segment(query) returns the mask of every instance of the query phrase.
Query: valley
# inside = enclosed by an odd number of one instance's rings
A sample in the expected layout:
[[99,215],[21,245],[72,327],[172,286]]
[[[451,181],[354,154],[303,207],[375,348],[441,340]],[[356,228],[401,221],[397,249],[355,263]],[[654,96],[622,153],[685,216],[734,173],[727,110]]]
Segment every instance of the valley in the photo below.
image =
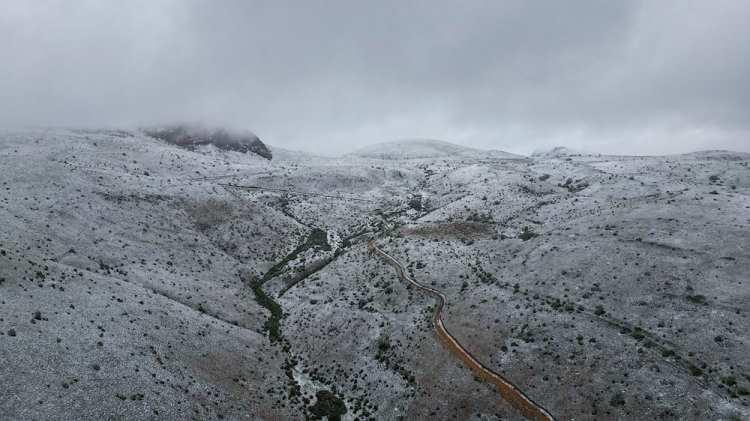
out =
[[370,240],[402,267],[406,276],[446,297],[441,322],[463,349],[557,419],[717,419],[736,420],[750,418],[750,320],[750,154],[716,150],[669,156],[608,156],[555,149],[528,157],[425,140],[380,144],[335,159],[266,146],[253,136],[243,148],[222,148],[195,140],[170,142],[137,130],[38,129],[0,132],[0,359],[4,387],[0,409],[12,419],[68,419],[75,415],[96,419],[468,419],[525,419],[523,414],[503,399],[493,385],[471,371],[439,341],[432,326],[436,300],[400,277],[388,262],[367,252]]

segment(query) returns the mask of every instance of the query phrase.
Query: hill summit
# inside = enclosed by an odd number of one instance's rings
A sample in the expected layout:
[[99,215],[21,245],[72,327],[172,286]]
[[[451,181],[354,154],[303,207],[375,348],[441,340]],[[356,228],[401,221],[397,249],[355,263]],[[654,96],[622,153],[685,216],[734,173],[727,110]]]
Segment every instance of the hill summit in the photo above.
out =
[[385,159],[389,160],[398,159],[415,159],[432,158],[455,157],[478,158],[485,157],[515,159],[522,158],[521,156],[497,150],[484,150],[463,146],[440,140],[430,139],[405,139],[393,141],[373,144],[359,149],[348,155],[363,158]]

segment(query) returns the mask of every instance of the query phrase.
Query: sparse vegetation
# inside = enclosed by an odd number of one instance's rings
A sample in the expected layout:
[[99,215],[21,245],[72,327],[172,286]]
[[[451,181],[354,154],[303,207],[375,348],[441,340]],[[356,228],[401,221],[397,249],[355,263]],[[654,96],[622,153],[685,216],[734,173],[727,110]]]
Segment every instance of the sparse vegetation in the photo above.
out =
[[687,295],[686,298],[689,301],[695,304],[706,304],[706,297],[703,295],[698,294],[696,295]]
[[256,301],[270,312],[270,316],[264,325],[264,330],[268,332],[269,338],[273,341],[277,341],[281,339],[281,334],[280,321],[283,316],[283,312],[280,305],[268,295],[263,290],[261,282],[257,282],[252,285],[252,290],[255,296]]
[[410,208],[420,212],[424,210],[423,201],[422,195],[417,194],[413,194],[409,199],[407,203]]
[[623,406],[626,404],[625,399],[623,394],[619,392],[617,392],[611,397],[610,401],[610,405],[614,407]]
[[[746,160],[689,156],[528,158],[519,160],[453,158],[337,165],[348,158],[265,161],[233,152],[192,153],[134,133],[124,137],[67,131],[52,142],[41,132],[0,148],[10,178],[0,180],[0,216],[7,231],[0,245],[0,342],[6,362],[0,369],[18,406],[0,404],[7,417],[45,418],[71,417],[64,404],[84,392],[80,413],[106,415],[120,409],[155,419],[317,418],[398,419],[394,407],[427,417],[520,416],[436,340],[433,323],[436,302],[366,251],[369,237],[400,262],[418,281],[445,293],[444,325],[483,364],[514,381],[558,418],[697,419],[745,415],[750,379],[744,348],[748,314],[738,293],[746,288],[744,246],[747,235],[743,196],[749,186]],[[292,195],[284,191],[227,191],[216,185],[231,180],[312,193]],[[407,203],[417,191],[423,198],[420,212]],[[35,165],[21,165],[28,156],[47,156]],[[570,194],[587,182],[592,186],[581,193]],[[549,393],[570,396],[563,404]],[[40,144],[56,152],[40,155]],[[722,176],[708,185],[709,174]]]
[[214,228],[232,219],[233,215],[233,207],[228,203],[219,199],[209,198],[209,199],[189,205],[186,207],[188,213],[192,218],[197,228],[202,231]]
[[524,241],[527,241],[539,235],[530,228],[531,227],[525,226],[522,229],[521,233],[519,234],[518,238]]
[[318,419],[325,417],[330,421],[339,421],[342,415],[347,414],[347,409],[345,403],[331,391],[325,390],[321,390],[316,393],[316,403],[309,408],[312,415]]
[[689,365],[689,369],[691,374],[694,376],[702,376],[703,374],[703,370],[700,368],[694,365]]

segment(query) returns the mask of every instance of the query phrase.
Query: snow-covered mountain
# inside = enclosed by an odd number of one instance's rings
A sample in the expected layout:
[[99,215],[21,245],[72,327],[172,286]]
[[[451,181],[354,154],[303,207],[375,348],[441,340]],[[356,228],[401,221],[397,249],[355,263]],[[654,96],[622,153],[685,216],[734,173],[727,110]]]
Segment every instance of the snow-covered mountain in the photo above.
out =
[[442,142],[419,140],[375,145],[348,157],[324,158],[273,148],[274,160],[209,144],[186,147],[132,131],[35,130],[0,133],[0,419],[256,420],[297,419],[519,419],[519,413],[439,343],[430,323],[435,300],[402,282],[393,268],[367,251],[369,238],[400,262],[414,279],[441,291],[447,299],[444,324],[480,362],[501,373],[559,419],[750,419],[750,289],[747,276],[750,271],[750,155],[721,151],[659,157],[582,156],[487,159],[492,153]]
[[521,156],[502,151],[492,150],[483,150],[463,146],[439,140],[427,139],[407,139],[373,144],[357,150],[348,155],[362,158],[383,159],[387,160],[402,159],[445,158],[485,158],[508,159],[521,159]]

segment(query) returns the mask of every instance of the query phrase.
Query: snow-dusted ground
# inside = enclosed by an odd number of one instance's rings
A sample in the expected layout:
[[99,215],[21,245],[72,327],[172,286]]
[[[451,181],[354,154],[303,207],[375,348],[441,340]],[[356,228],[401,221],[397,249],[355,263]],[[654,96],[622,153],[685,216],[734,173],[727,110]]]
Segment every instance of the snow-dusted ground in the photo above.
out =
[[[519,416],[488,386],[479,382],[436,341],[428,322],[432,301],[400,282],[391,268],[367,254],[366,240],[374,235],[382,248],[404,262],[415,278],[444,292],[448,298],[445,325],[481,360],[516,383],[560,419],[748,419],[750,380],[750,154],[715,151],[664,157],[614,157],[555,150],[528,158],[480,151],[432,141],[413,141],[374,146],[343,158],[325,158],[273,148],[274,160],[207,147],[190,152],[135,132],[39,130],[0,133],[0,375],[3,379],[0,414],[10,419],[296,419],[315,414],[316,394],[326,389],[346,403],[345,419],[515,419]],[[280,339],[271,341],[267,330],[273,304],[281,306]],[[266,187],[275,190],[239,189],[226,184]]]
[[509,159],[522,159],[522,156],[496,150],[483,150],[466,147],[439,140],[427,139],[410,139],[379,143],[364,147],[348,155],[352,157],[368,158],[373,159],[396,160],[451,157],[454,158],[484,158]]

